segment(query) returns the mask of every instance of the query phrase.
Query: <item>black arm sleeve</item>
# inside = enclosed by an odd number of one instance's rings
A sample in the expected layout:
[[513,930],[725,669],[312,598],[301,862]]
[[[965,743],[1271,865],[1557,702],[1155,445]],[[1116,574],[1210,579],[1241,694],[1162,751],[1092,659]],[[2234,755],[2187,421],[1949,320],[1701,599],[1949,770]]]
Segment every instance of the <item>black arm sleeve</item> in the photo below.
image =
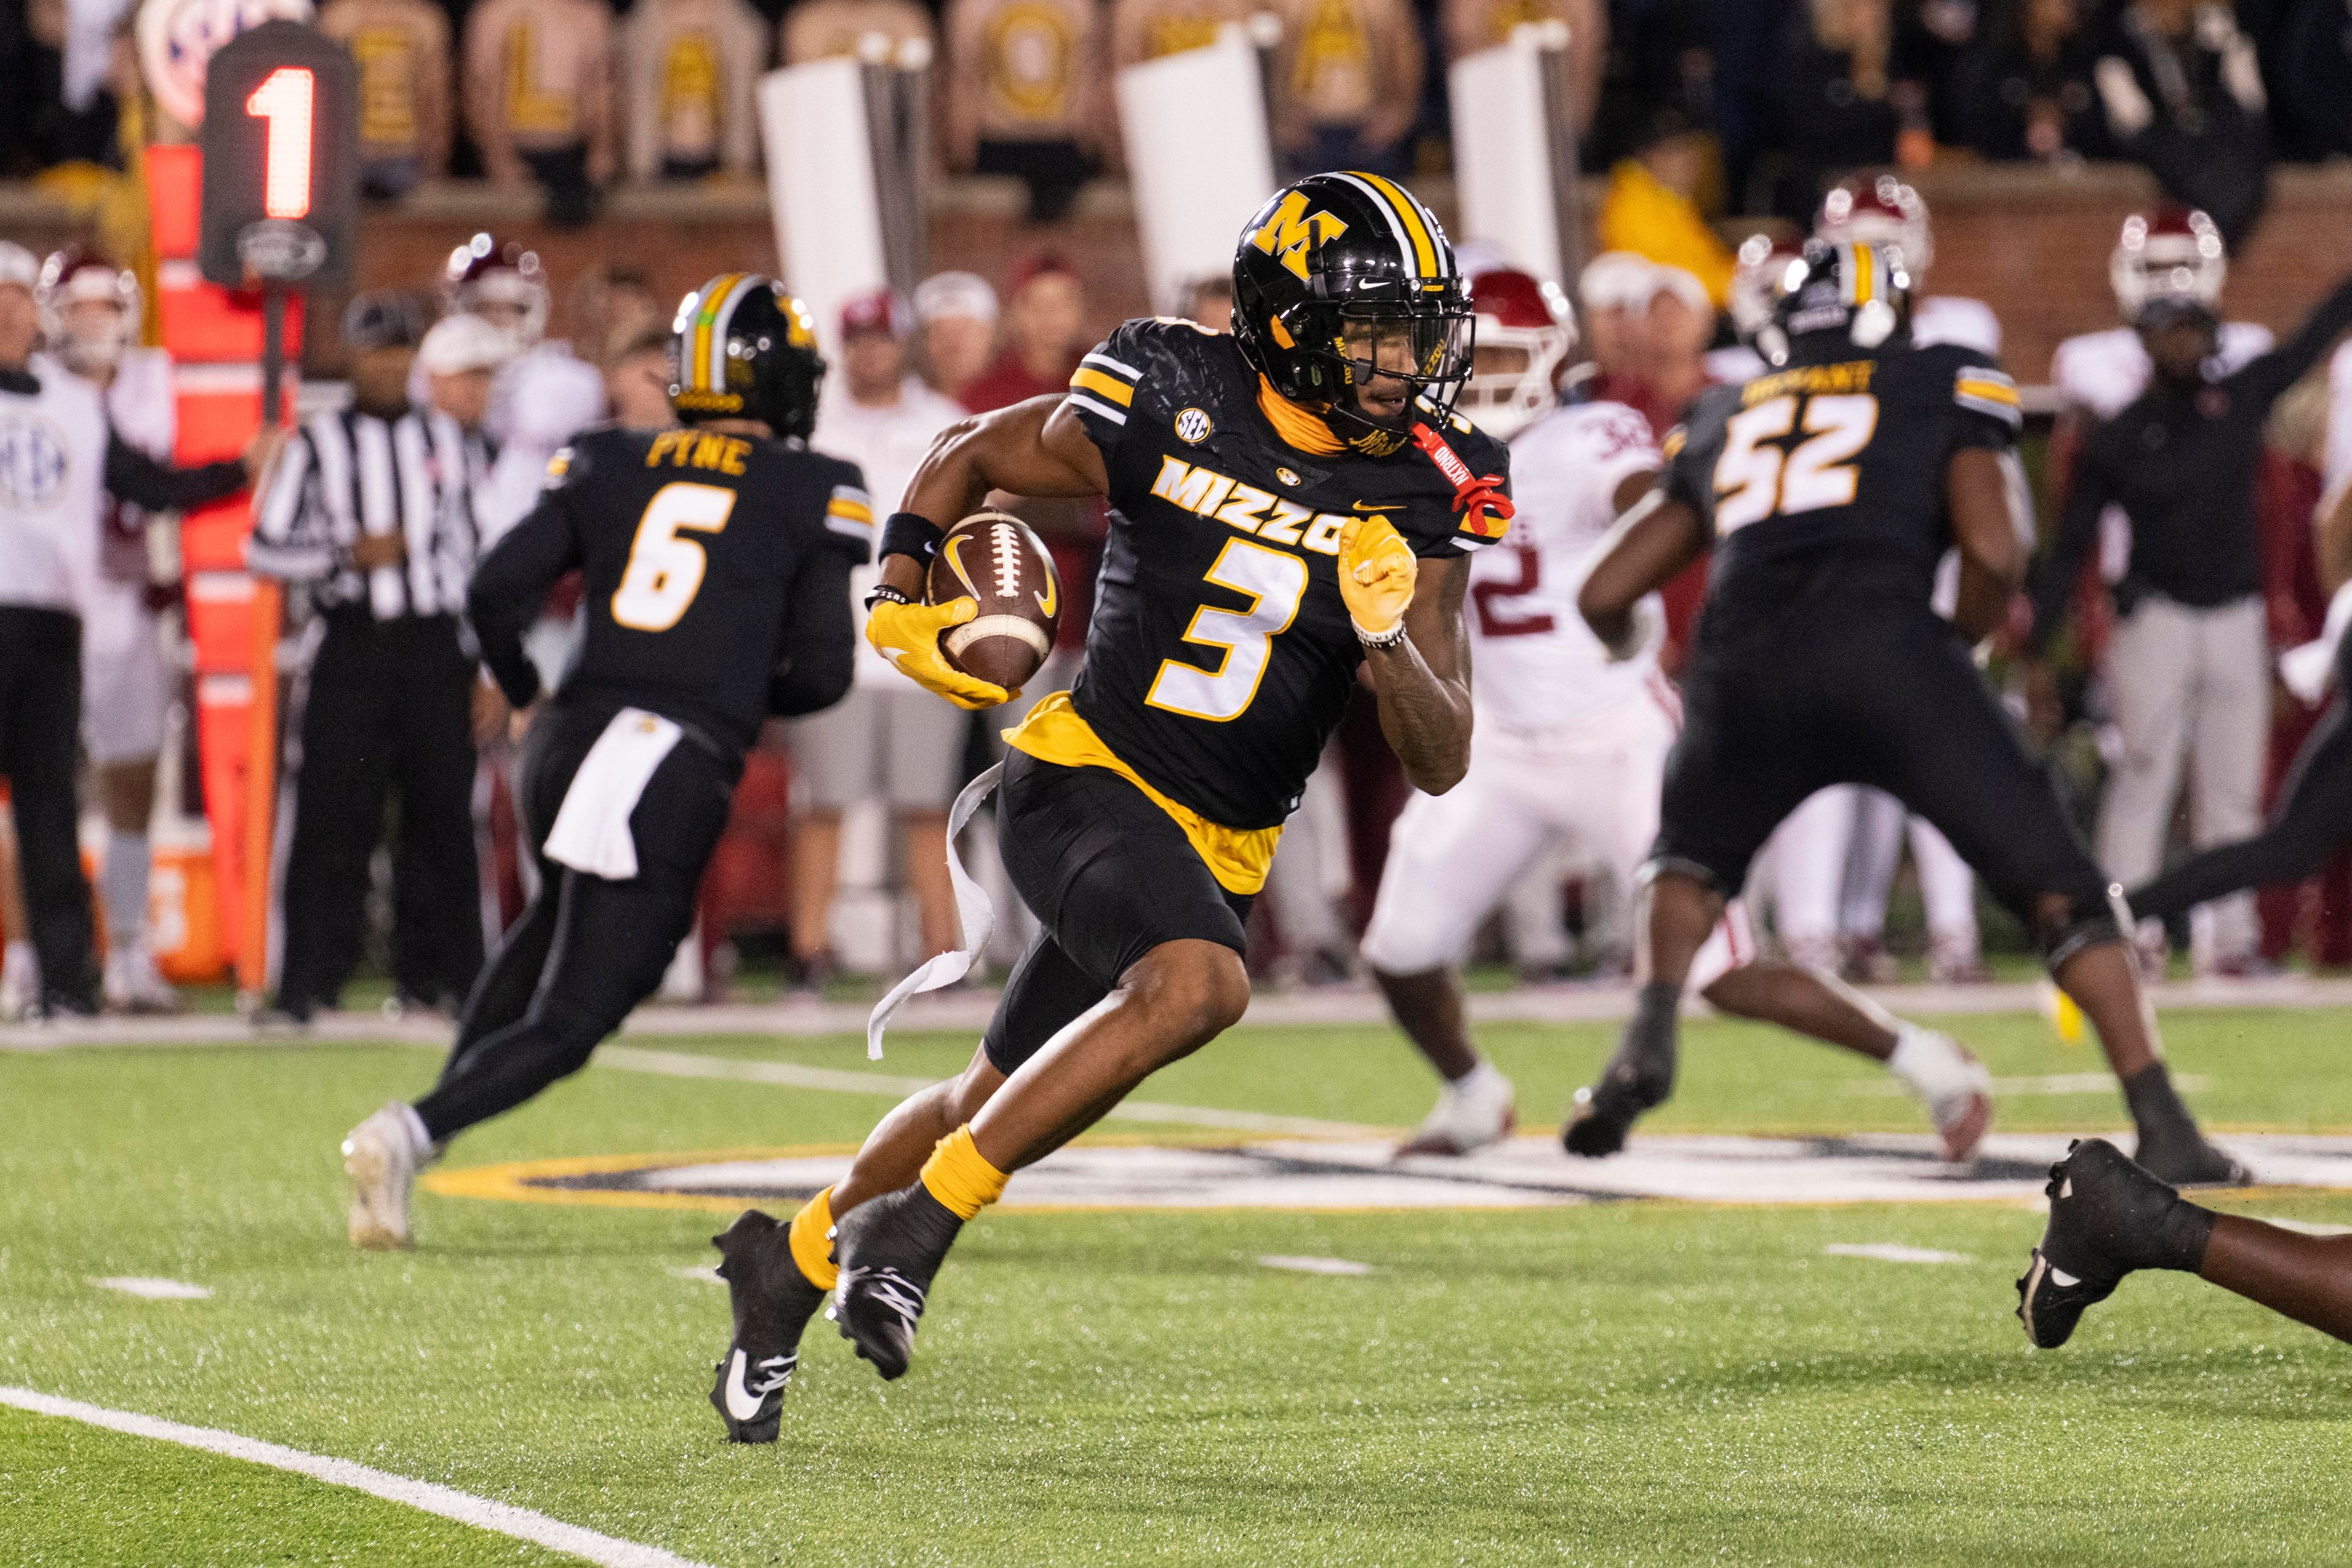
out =
[[247,487],[247,477],[241,462],[231,460],[184,468],[161,463],[110,432],[105,460],[105,487],[115,499],[152,510],[183,510],[230,497]]
[[2053,546],[2034,574],[2032,595],[2034,618],[2027,650],[2036,658],[2043,657],[2064,626],[2070,600],[2084,564],[2096,544],[2100,517],[2110,497],[2104,478],[2086,444],[2077,458],[2069,492]]
[[2315,365],[2343,332],[2352,326],[2352,277],[2347,277],[2319,304],[2289,341],[2242,366],[2232,380],[2250,395],[2259,398],[2265,405],[2280,397]]
[[788,596],[782,657],[769,684],[769,708],[777,716],[796,717],[819,711],[838,702],[849,690],[854,667],[856,635],[849,602],[851,562],[844,552],[827,549],[810,552],[794,579]]
[[467,591],[467,617],[480,649],[480,656],[511,704],[522,708],[537,698],[541,689],[537,669],[524,651],[522,637],[539,614],[550,587],[564,572],[580,563],[580,553],[562,491],[545,493],[530,513],[504,535],[478,563]]

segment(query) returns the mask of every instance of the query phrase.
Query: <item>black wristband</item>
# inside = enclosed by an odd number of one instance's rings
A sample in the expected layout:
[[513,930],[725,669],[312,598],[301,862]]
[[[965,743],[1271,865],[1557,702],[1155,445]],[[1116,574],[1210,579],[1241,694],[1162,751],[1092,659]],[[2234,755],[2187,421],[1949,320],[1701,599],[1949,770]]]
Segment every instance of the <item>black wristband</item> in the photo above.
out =
[[864,602],[866,609],[870,615],[877,604],[887,603],[900,605],[910,605],[918,602],[913,597],[899,590],[886,584],[877,584],[868,594]]
[[884,527],[876,559],[877,563],[894,553],[909,556],[927,573],[946,531],[919,514],[900,510],[890,515]]

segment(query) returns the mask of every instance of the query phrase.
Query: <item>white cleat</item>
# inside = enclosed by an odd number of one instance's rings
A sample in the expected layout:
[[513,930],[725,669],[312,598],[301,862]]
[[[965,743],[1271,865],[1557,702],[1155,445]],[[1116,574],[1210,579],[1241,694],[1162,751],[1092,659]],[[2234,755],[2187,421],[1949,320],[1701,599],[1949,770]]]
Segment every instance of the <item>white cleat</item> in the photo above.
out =
[[181,1013],[184,1005],[178,992],[163,978],[151,953],[142,945],[121,948],[108,953],[103,977],[104,1000],[110,1008],[124,1014],[153,1016]]
[[414,1247],[409,1220],[410,1197],[421,1154],[411,1130],[409,1108],[394,1101],[358,1124],[342,1142],[343,1165],[353,1184],[348,1224],[351,1245],[369,1250],[398,1250]]
[[28,941],[10,941],[5,944],[4,959],[0,959],[0,1022],[14,1022],[26,1017],[37,1008],[41,994],[37,952]]
[[1465,1155],[1509,1137],[1517,1125],[1513,1084],[1489,1063],[1482,1060],[1467,1076],[1443,1087],[1436,1105],[1412,1135],[1394,1151],[1397,1157],[1416,1154]]

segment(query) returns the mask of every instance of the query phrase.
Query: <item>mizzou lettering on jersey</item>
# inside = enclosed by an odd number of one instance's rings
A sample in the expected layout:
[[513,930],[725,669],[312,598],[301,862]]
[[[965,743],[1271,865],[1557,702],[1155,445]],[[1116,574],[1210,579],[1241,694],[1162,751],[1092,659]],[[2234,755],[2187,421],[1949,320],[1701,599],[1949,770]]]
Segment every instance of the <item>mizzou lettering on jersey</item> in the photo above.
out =
[[[1339,537],[1352,517],[1378,513],[1394,525],[1416,554],[1437,561],[1470,553],[1488,542],[1453,511],[1454,486],[1418,447],[1375,457],[1348,450],[1265,387],[1232,339],[1180,321],[1130,321],[1081,363],[1068,403],[1104,455],[1112,512],[1085,662],[1068,706],[1097,752],[1058,742],[1033,719],[1013,743],[1049,762],[1102,766],[1104,752],[1158,795],[1208,824],[1266,837],[1291,811],[1349,696],[1361,654],[1338,584]],[[1484,435],[1464,426],[1444,432],[1452,451],[1475,473],[1507,473],[1507,454]]]

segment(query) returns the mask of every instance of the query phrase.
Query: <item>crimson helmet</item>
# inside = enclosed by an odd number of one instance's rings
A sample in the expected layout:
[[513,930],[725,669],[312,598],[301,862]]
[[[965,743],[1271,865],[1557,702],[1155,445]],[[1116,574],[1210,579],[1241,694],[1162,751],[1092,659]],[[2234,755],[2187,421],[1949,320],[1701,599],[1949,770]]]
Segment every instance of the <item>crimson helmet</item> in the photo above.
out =
[[1771,320],[1774,304],[1791,263],[1801,260],[1801,249],[1796,243],[1759,233],[1743,242],[1738,253],[1737,265],[1728,290],[1727,308],[1739,339],[1754,347],[1759,334]]
[[2216,316],[2227,270],[2226,247],[2216,224],[2202,211],[2177,208],[2127,217],[2109,263],[2110,280],[2125,321],[2137,326],[2151,312],[2199,311]]
[[520,311],[520,319],[510,330],[523,350],[536,345],[544,331],[550,310],[550,295],[544,271],[537,254],[512,241],[501,242],[487,232],[478,232],[451,251],[443,273],[442,289],[445,310],[481,315],[498,324],[507,313]]
[[1557,404],[1557,374],[1575,347],[1578,336],[1560,288],[1515,268],[1498,268],[1476,272],[1470,280],[1471,307],[1477,321],[1472,374],[1456,408],[1495,438],[1507,440]]
[[1901,252],[1906,269],[1915,279],[1924,275],[1933,261],[1932,239],[1927,205],[1915,188],[1893,174],[1884,174],[1873,177],[1854,176],[1841,182],[1826,195],[1815,224],[1815,236],[1826,239],[1852,239],[1874,247],[1892,246]]
[[[43,264],[35,293],[47,342],[77,372],[116,364],[125,350],[140,342],[142,322],[142,295],[135,276],[87,248],[76,245],[55,252]],[[87,326],[71,307],[88,303],[100,303],[111,308],[110,317]]]

